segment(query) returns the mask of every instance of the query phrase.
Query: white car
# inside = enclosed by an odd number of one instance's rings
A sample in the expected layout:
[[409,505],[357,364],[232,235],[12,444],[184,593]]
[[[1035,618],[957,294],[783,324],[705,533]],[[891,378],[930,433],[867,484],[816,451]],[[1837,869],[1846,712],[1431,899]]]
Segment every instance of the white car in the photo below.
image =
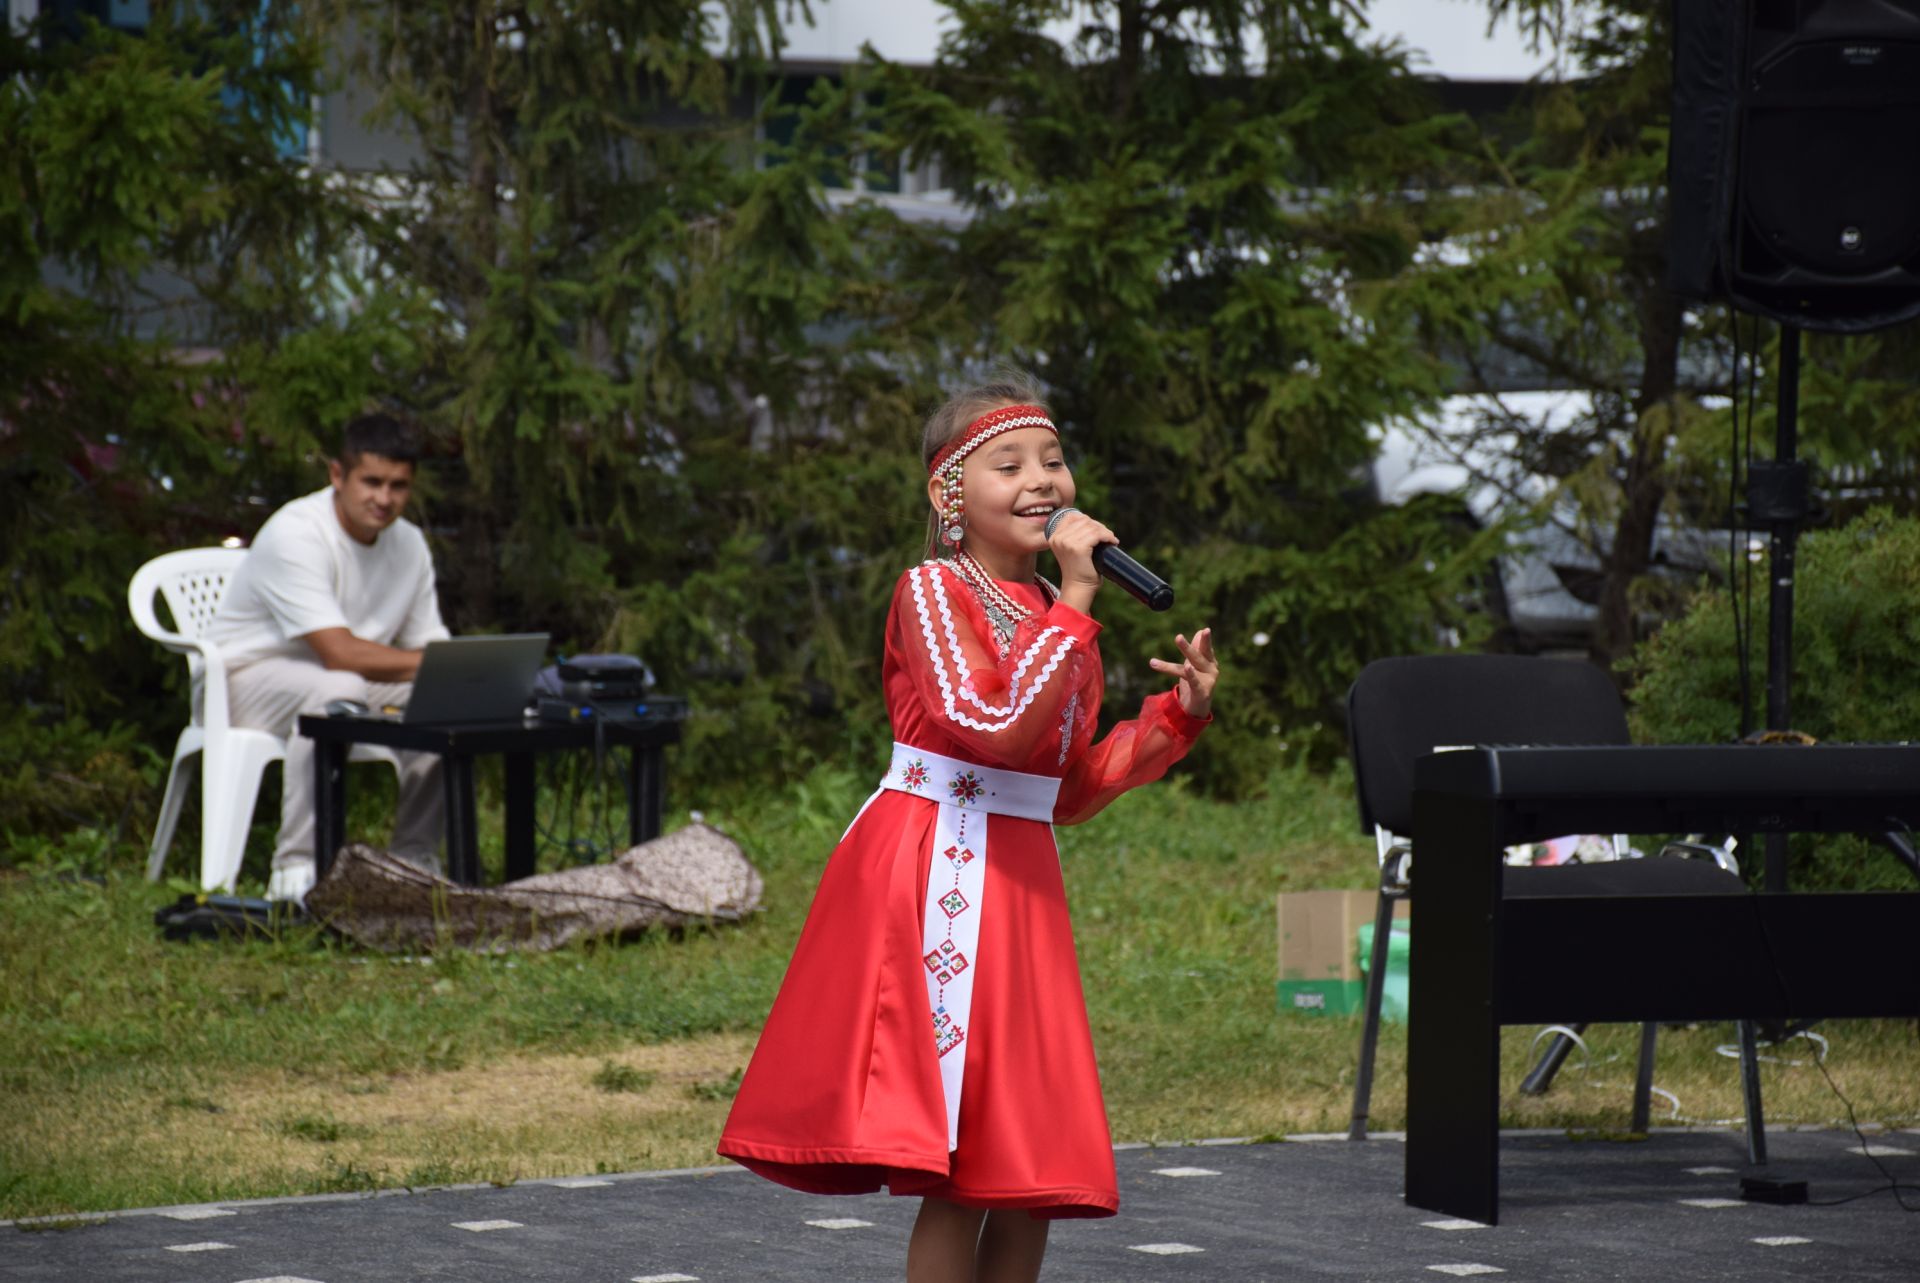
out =
[[[1417,421],[1391,422],[1376,428],[1372,481],[1378,500],[1396,506],[1423,495],[1455,496],[1465,513],[1480,529],[1517,518],[1517,526],[1486,585],[1486,609],[1504,618],[1504,643],[1518,650],[1585,649],[1590,640],[1604,575],[1602,558],[1612,536],[1611,524],[1587,517],[1555,478],[1527,466],[1526,445],[1591,419],[1592,395],[1583,392],[1524,391],[1447,397],[1434,414]],[[1663,517],[1655,528],[1653,570],[1692,581],[1704,574],[1726,574],[1726,532],[1690,529]]]

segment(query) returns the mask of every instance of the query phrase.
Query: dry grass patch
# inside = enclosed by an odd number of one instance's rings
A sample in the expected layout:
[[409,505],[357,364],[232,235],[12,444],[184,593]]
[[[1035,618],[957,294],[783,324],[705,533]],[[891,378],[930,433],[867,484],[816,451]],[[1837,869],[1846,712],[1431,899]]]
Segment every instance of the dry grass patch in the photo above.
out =
[[[1359,1018],[1332,1019],[1266,1012],[1222,1010],[1215,1060],[1197,1065],[1181,1059],[1171,1028],[1157,1039],[1149,1029],[1103,1039],[1100,1049],[1110,1117],[1118,1139],[1165,1142],[1216,1136],[1344,1132],[1349,1125],[1360,1028]],[[1773,1126],[1849,1127],[1839,1088],[1864,1128],[1913,1128],[1920,1120],[1920,1037],[1911,1021],[1828,1021],[1815,1030],[1831,1041],[1824,1075],[1814,1063],[1815,1045],[1799,1038],[1764,1050],[1761,1077],[1764,1118]],[[1537,1058],[1533,1027],[1509,1027],[1501,1033],[1501,1123],[1508,1128],[1541,1127],[1620,1135],[1629,1130],[1640,1027],[1608,1024],[1588,1028],[1589,1058],[1575,1051],[1545,1096],[1523,1096],[1518,1086]],[[1739,1063],[1716,1050],[1735,1037],[1731,1023],[1660,1030],[1653,1083],[1652,1125],[1744,1127]],[[1405,1026],[1387,1026],[1378,1050],[1370,1123],[1373,1130],[1400,1130],[1406,1126],[1407,1051]]]
[[[1816,1063],[1818,1044],[1801,1038],[1761,1049],[1762,1116],[1771,1124],[1848,1128],[1848,1103],[1862,1127],[1911,1127],[1920,1117],[1920,1042],[1910,1021],[1827,1021],[1814,1031],[1828,1041],[1824,1074]],[[1613,1023],[1588,1029],[1591,1063],[1576,1049],[1546,1096],[1527,1097],[1517,1087],[1535,1059],[1532,1028],[1509,1028],[1502,1033],[1502,1121],[1505,1126],[1624,1131],[1629,1124],[1639,1045],[1639,1026]],[[1745,1113],[1738,1060],[1719,1051],[1737,1038],[1733,1024],[1717,1023],[1684,1028],[1661,1028],[1656,1045],[1654,1088],[1650,1112],[1652,1125],[1721,1125],[1740,1129]],[[1404,1042],[1397,1053],[1398,1076],[1404,1082]]]
[[[511,1180],[596,1172],[708,1165],[731,1096],[724,1089],[752,1050],[750,1035],[717,1035],[599,1055],[517,1055],[454,1069],[373,1077],[278,1070],[241,1076],[195,1075],[185,1084],[162,1076],[118,1084],[112,1092],[34,1100],[0,1126],[0,1140],[17,1170],[49,1162],[98,1168],[92,1179],[111,1188],[116,1168],[142,1171],[147,1201],[169,1202],[405,1185]],[[626,1088],[606,1090],[609,1064]]]

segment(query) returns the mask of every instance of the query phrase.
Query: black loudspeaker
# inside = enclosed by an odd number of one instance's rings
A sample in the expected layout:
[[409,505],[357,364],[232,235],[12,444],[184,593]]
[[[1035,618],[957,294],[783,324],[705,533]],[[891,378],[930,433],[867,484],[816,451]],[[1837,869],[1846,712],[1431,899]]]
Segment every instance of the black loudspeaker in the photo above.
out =
[[1729,301],[1738,308],[1810,330],[1862,333],[1920,315],[1920,0],[1675,0],[1673,117],[1669,158],[1669,283],[1684,297]]

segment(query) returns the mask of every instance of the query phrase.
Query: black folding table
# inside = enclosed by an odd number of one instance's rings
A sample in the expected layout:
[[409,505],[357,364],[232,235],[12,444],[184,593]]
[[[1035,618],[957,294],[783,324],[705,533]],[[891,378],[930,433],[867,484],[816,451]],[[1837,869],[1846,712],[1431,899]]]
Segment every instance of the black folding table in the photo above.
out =
[[509,881],[533,874],[535,850],[535,756],[540,753],[595,748],[596,744],[628,750],[625,775],[629,812],[629,838],[634,844],[659,835],[664,784],[663,748],[680,740],[680,722],[672,717],[632,722],[554,722],[531,719],[477,723],[418,724],[373,717],[300,716],[297,732],[315,740],[317,872],[322,877],[346,838],[346,768],[350,747],[360,743],[439,754],[443,759],[449,877],[468,886],[479,882],[473,759],[484,754],[501,754],[505,767],[505,877]]

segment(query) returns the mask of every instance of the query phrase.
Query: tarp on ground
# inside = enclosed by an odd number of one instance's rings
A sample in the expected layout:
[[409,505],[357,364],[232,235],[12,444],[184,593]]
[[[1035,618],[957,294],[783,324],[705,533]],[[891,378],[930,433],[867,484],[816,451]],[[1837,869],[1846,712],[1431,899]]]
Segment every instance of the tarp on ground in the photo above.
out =
[[624,939],[651,929],[680,927],[695,922],[734,922],[759,909],[764,881],[734,840],[708,825],[697,823],[633,847],[609,863],[587,865],[490,887],[466,887],[361,843],[345,847],[306,899],[308,913],[361,945],[381,951],[414,952],[451,948],[498,952],[550,950],[581,938]]

